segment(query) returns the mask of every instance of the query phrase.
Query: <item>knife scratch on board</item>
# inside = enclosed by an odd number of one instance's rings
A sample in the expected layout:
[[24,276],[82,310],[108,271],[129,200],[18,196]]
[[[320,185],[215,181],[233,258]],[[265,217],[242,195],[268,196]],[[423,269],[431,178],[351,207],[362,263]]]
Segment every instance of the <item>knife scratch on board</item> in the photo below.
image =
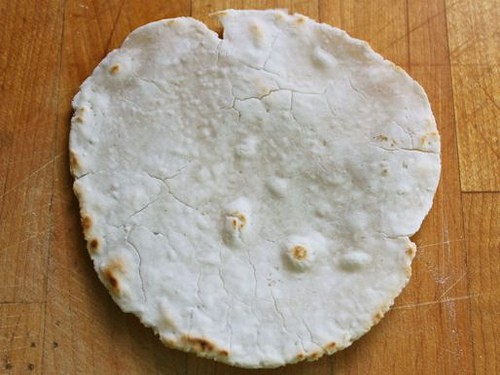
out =
[[32,177],[54,163],[58,158],[64,154],[65,154],[65,152],[61,152],[56,155],[50,160],[32,172],[18,183],[5,192],[0,198],[2,198],[2,199],[11,193],[15,191]]
[[443,299],[443,297],[444,297],[467,275],[467,272],[464,272],[453,284],[444,291],[438,299],[439,301]]
[[452,302],[460,301],[478,297],[481,295],[487,294],[489,293],[481,293],[483,294],[478,294],[462,296],[450,298],[439,300],[430,301],[411,304],[402,305],[393,307],[392,310],[409,309],[414,308],[434,305]]

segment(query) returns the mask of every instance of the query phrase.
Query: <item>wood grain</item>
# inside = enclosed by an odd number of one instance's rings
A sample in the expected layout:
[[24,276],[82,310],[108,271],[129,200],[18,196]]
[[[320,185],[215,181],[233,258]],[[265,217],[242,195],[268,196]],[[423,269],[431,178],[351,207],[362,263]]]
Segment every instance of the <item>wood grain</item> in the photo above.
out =
[[450,59],[452,69],[453,89],[456,96],[454,103],[455,107],[460,161],[462,191],[500,191],[500,47],[500,36],[498,24],[500,17],[500,6],[497,1],[483,0],[447,0]]
[[407,70],[409,66],[407,26],[407,19],[406,4],[405,0],[384,0],[375,2],[367,0],[355,1],[331,0],[320,0],[321,22],[325,22],[345,30],[354,37],[366,40],[378,52],[398,65]]
[[0,372],[23,373],[34,371],[38,372],[41,367],[43,337],[44,331],[44,303],[2,303],[0,306],[0,327],[2,335],[0,337],[0,347],[2,350],[0,361]]
[[[500,8],[493,0],[443,0],[431,1],[384,0],[376,2],[365,0],[267,0],[263,1],[219,0],[148,1],[128,0],[38,0],[0,1],[0,373],[89,374],[193,374],[197,375],[266,373],[281,374],[494,374],[500,372],[500,226],[500,156],[498,103],[500,91],[498,19]],[[412,280],[383,321],[349,349],[331,357],[274,370],[253,371],[236,369],[165,348],[134,316],[121,313],[98,280],[85,249],[69,173],[67,145],[72,98],[81,83],[108,52],[119,46],[127,34],[139,25],[162,18],[193,15],[217,29],[216,22],[207,15],[213,11],[229,8],[286,8],[346,29],[352,35],[369,41],[376,50],[403,67],[422,84],[429,96],[442,137],[442,177],[432,210],[415,239],[419,249],[415,260]]]
[[474,357],[474,366],[478,374],[498,374],[500,370],[500,285],[498,281],[500,277],[500,194],[474,193],[463,195],[465,232],[467,240],[468,274],[471,291],[470,298],[472,310],[472,326]]
[[46,53],[51,49],[56,51],[60,50],[60,37],[62,25],[57,1],[39,1],[37,7],[18,7],[16,2],[2,2],[0,44],[1,48],[0,91],[1,102],[0,107],[0,242],[2,250],[0,254],[0,300],[8,302],[40,302],[45,300],[46,268],[50,239],[51,194],[54,188],[53,170],[54,162],[60,156],[54,146],[57,96],[56,79],[59,67],[58,54]]

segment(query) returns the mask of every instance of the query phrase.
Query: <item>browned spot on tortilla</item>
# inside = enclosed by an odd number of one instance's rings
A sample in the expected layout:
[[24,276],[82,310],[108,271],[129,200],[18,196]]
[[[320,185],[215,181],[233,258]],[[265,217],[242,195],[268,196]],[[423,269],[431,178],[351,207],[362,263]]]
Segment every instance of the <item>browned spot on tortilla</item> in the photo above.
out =
[[332,342],[330,343],[325,346],[325,350],[328,352],[330,352],[334,351],[337,347],[337,343],[336,342]]
[[211,352],[215,349],[215,345],[206,339],[202,338],[191,337],[187,336],[183,336],[183,340],[186,344],[190,346],[191,349],[196,352]]
[[373,320],[373,324],[376,324],[383,318],[384,314],[382,311],[379,311],[374,315]]
[[432,142],[437,140],[439,136],[439,133],[435,131],[432,131],[420,137],[419,142],[421,146],[429,146]]
[[412,247],[408,247],[410,248],[407,248],[405,252],[407,255],[412,257],[415,253],[415,249]]
[[114,276],[110,270],[106,270],[105,274],[108,281],[110,285],[113,289],[119,289],[119,285],[118,281],[115,276]]
[[295,358],[296,358],[297,361],[301,361],[305,359],[306,357],[305,353],[301,352],[297,354]]
[[378,141],[383,141],[385,142],[389,140],[390,139],[386,136],[382,134],[378,135],[373,138]]
[[236,215],[240,221],[239,229],[240,227],[240,229],[244,228],[247,222],[246,216],[242,213],[238,212]]
[[120,66],[117,64],[113,64],[115,65],[111,66],[110,71],[111,74],[117,74],[120,70]]
[[307,256],[307,250],[305,247],[300,245],[297,245],[292,248],[292,257],[297,260],[304,260]]
[[118,273],[122,273],[124,270],[124,263],[118,260],[113,260],[109,265],[103,268],[102,273],[104,278],[111,293],[115,295],[120,295],[121,293],[120,284],[119,280],[117,276]]
[[320,358],[323,354],[324,353],[320,351],[317,351],[313,352],[308,355],[308,359],[311,360],[316,360]]
[[72,151],[70,151],[69,158],[70,164],[70,168],[73,174],[76,174],[80,168],[79,161],[78,163],[78,158],[74,152]]
[[386,168],[385,167],[382,171],[382,175],[385,176],[389,175],[388,174],[388,169]]
[[85,215],[86,216],[83,216],[81,220],[82,226],[84,233],[88,231],[90,229],[92,225],[92,221],[90,217]]
[[425,146],[430,144],[430,138],[433,137],[433,134],[431,133],[421,136],[419,142],[421,146]]
[[250,31],[253,36],[255,39],[256,40],[260,42],[263,38],[264,36],[263,32],[261,28],[258,24],[253,23],[250,27]]
[[298,16],[295,22],[299,25],[301,25],[305,23],[306,22],[306,18],[301,16]]
[[89,245],[89,249],[93,254],[97,253],[97,251],[99,247],[99,240],[97,238],[93,238],[90,242]]
[[275,14],[275,18],[277,21],[281,21],[285,19],[284,18],[283,14],[279,13],[277,13]]
[[[247,221],[246,216],[242,213],[237,211],[230,214],[228,215],[233,218],[231,222],[232,223],[233,229],[241,229],[245,227],[247,223]],[[239,223],[238,221],[239,219]]]
[[184,344],[185,348],[198,354],[209,357],[228,357],[229,353],[227,350],[218,348],[216,345],[207,339],[203,338],[195,337],[191,337],[187,335],[183,335],[180,341]]

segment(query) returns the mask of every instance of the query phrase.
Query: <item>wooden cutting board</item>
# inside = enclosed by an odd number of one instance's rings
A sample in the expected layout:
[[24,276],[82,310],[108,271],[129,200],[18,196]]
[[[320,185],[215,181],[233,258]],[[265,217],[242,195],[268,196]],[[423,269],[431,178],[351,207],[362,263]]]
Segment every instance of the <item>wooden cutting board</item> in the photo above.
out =
[[433,209],[414,241],[419,245],[412,280],[387,316],[371,332],[342,353],[321,360],[264,372],[278,374],[500,374],[500,51],[500,4],[494,0],[402,0],[224,1],[54,0],[26,1],[0,1],[0,373],[89,374],[247,374],[261,372],[240,370],[164,348],[148,329],[142,327],[134,317],[120,312],[96,277],[82,239],[76,200],[72,192],[67,150],[71,99],[83,80],[109,51],[118,46],[129,32],[140,25],[161,18],[192,15],[215,27],[207,14],[223,8],[288,8],[347,30],[352,35],[369,41],[375,49],[407,70],[428,92],[442,137],[443,174]]

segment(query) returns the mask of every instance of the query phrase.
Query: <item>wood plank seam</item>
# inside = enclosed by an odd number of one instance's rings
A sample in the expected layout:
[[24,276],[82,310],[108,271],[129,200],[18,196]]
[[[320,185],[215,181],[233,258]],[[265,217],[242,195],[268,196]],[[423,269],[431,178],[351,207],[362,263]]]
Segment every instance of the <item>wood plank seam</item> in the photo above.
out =
[[[458,166],[460,166],[460,157],[458,137],[457,117],[454,104],[455,102],[455,94],[452,83],[453,77],[451,69],[450,44],[448,26],[448,12],[449,8],[447,7],[446,0],[442,0],[443,11],[445,20],[444,25],[446,32],[446,39],[447,41],[446,45],[447,51],[446,55],[449,68],[448,68],[451,80],[451,94],[452,100],[451,107],[454,130],[455,137],[454,141],[454,145],[457,155]],[[467,245],[467,241],[464,247],[465,253],[465,266],[467,281],[467,294],[471,297],[471,279],[469,273],[469,255]],[[472,339],[471,344],[472,353],[474,353],[474,345],[472,323],[472,307],[470,302],[467,307],[469,319],[468,325],[469,333]],[[460,197],[460,212],[462,212],[461,224],[462,224],[464,238],[467,235],[465,231],[465,220],[463,200],[462,191]],[[462,185],[460,169],[459,167],[458,176],[458,182],[461,190]],[[473,373],[476,373],[475,361],[472,361],[472,367]],[[456,1],[449,6],[452,7],[460,1]]]

